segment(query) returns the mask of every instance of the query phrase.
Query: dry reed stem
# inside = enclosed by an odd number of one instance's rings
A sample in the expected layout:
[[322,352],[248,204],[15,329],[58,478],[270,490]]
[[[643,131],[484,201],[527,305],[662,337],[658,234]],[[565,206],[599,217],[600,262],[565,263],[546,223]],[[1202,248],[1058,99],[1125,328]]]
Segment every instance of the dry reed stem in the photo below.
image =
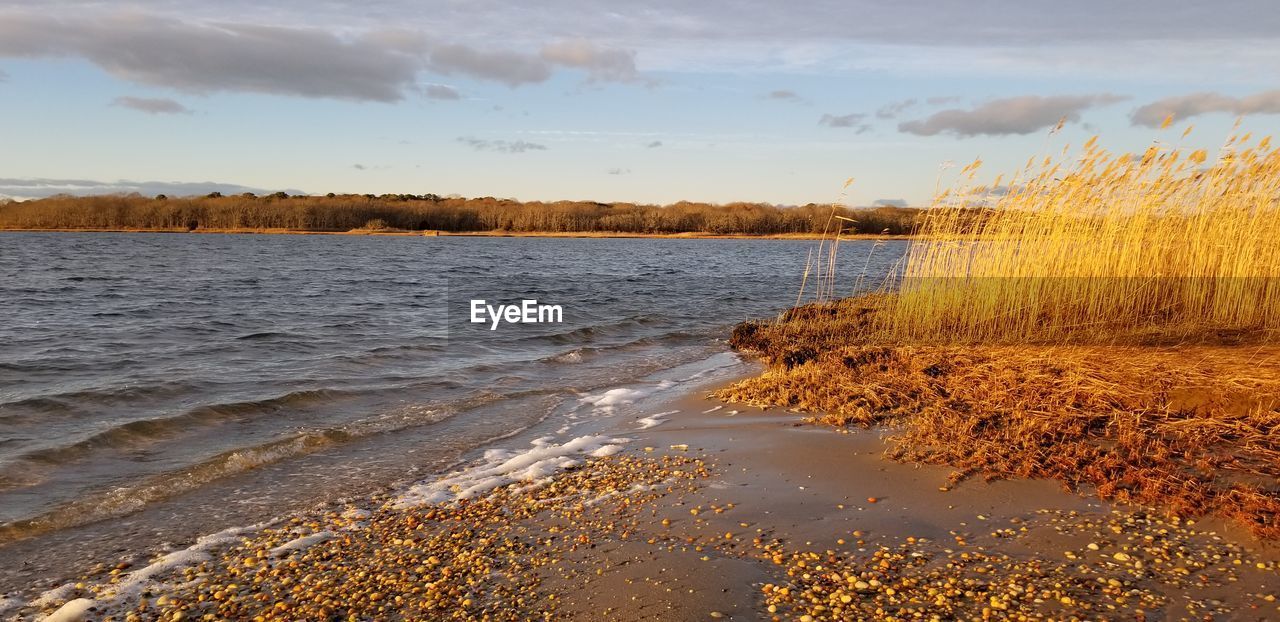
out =
[[[1246,331],[1266,341],[1280,341],[1280,213],[1280,154],[1267,137],[1251,145],[1247,135],[1230,137],[1216,162],[1206,165],[1207,153],[1154,146],[1141,155],[1112,155],[1098,148],[1094,137],[1074,156],[1065,148],[1063,161],[1033,159],[1007,186],[970,186],[942,192],[924,219],[916,239],[896,274],[895,302],[881,318],[880,333],[892,339],[927,339],[957,343],[1015,343],[1078,340],[1106,341],[1118,333],[1161,332],[1183,335],[1217,331]],[[963,180],[972,180],[982,162],[977,161],[960,172]]]

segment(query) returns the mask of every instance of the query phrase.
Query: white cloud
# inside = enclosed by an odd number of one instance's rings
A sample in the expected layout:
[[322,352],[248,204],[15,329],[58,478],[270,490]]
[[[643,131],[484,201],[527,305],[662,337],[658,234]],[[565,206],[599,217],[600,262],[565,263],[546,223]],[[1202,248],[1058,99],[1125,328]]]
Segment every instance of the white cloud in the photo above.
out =
[[[200,94],[228,91],[368,101],[395,102],[416,91],[417,76],[424,71],[494,81],[514,87],[548,81],[555,66],[584,70],[592,81],[646,82],[635,68],[635,52],[575,39],[545,45],[535,54],[512,49],[491,49],[462,42],[431,41],[423,32],[387,24],[366,29],[263,25],[131,11],[92,9],[76,11],[42,10],[0,10],[0,58],[83,58],[121,80]],[[457,91],[444,85],[430,85],[423,94],[435,99],[456,99]]]
[[784,89],[770,91],[762,96],[765,99],[797,102],[803,100],[798,94],[793,91]]
[[530,83],[538,83],[546,81],[551,75],[550,66],[539,57],[506,50],[490,51],[477,49],[463,44],[448,44],[434,47],[429,56],[429,65],[434,71],[446,74],[459,73],[502,83],[512,87]]
[[1131,124],[1152,127],[1158,127],[1168,115],[1173,115],[1176,120],[1182,120],[1203,114],[1219,112],[1242,116],[1252,114],[1280,114],[1280,90],[1273,90],[1239,98],[1212,92],[1201,92],[1166,98],[1143,106],[1134,111],[1131,116]]
[[542,58],[550,63],[586,71],[590,81],[630,82],[638,82],[642,81],[635,64],[635,52],[621,49],[604,47],[586,40],[576,39],[557,42],[544,46],[541,51]]
[[925,136],[947,133],[960,137],[968,137],[980,135],[1023,135],[1052,127],[1063,120],[1074,122],[1079,120],[1080,112],[1091,107],[1123,101],[1126,97],[1105,93],[1099,94],[1072,96],[1024,96],[993,100],[968,110],[958,109],[943,110],[924,119],[902,122],[897,126],[901,132]]
[[883,106],[876,111],[876,117],[882,119],[891,119],[896,117],[907,109],[913,106],[917,103],[917,99],[908,99],[900,101],[892,102]]
[[852,128],[859,134],[865,133],[871,129],[870,125],[864,122],[867,116],[866,114],[858,113],[852,113],[843,115],[824,114],[818,121],[819,125],[835,128]]
[[[413,46],[396,45],[391,35],[361,36],[393,29],[414,37],[489,51],[495,44],[534,59],[550,41],[594,41],[598,49],[627,50],[604,59],[592,58],[597,75],[629,76],[625,55],[638,51],[637,71],[699,71],[708,69],[830,71],[834,68],[889,66],[947,73],[957,71],[1043,74],[1046,67],[1091,75],[1142,68],[1144,76],[1190,82],[1201,76],[1250,78],[1271,69],[1279,49],[1280,13],[1266,0],[1239,0],[1227,3],[1169,3],[1156,0],[1059,2],[1051,0],[951,2],[887,3],[880,0],[817,0],[797,6],[765,0],[682,2],[678,0],[638,0],[612,7],[585,4],[580,0],[545,0],[534,5],[498,0],[449,1],[441,0],[332,0],[321,3],[290,0],[266,3],[252,0],[133,0],[127,5],[157,17],[199,24],[222,24],[233,21],[287,26],[286,30],[322,31],[352,46],[367,39],[376,45],[368,64],[401,92],[407,80],[380,60],[387,49],[414,55]],[[56,21],[114,16],[101,0],[9,0],[5,6]]]
[[150,114],[191,114],[194,112],[177,101],[166,98],[151,98],[128,96],[121,96],[114,99],[112,105],[131,109]]
[[119,12],[93,17],[56,17],[39,13],[0,12],[0,57],[82,57],[123,80],[196,93],[239,91],[359,100],[390,101],[401,100],[422,64],[411,52],[370,34],[343,37],[318,29],[221,23],[196,23],[144,14]]
[[514,141],[481,139],[473,137],[464,136],[457,138],[457,141],[467,145],[478,151],[491,151],[509,153],[522,153],[530,151],[540,151],[548,149],[545,145],[519,140]]
[[425,96],[432,99],[447,100],[457,100],[461,99],[461,93],[456,89],[448,85],[436,84],[428,84],[424,89]]

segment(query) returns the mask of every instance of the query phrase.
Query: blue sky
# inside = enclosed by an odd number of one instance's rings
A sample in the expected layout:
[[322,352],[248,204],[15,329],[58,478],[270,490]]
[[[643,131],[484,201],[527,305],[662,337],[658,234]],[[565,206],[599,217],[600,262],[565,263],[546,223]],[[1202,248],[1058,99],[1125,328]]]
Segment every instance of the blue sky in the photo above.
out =
[[[855,177],[845,201],[859,206],[883,200],[927,204],[944,162],[984,158],[989,177],[1098,133],[1112,151],[1141,150],[1157,139],[1173,141],[1187,122],[1197,125],[1187,145],[1212,148],[1227,135],[1237,115],[1258,135],[1280,130],[1280,17],[1265,0],[1216,2],[868,2],[671,1],[510,3],[487,0],[341,2],[44,2],[9,0],[0,14],[0,195],[39,196],[54,192],[199,191],[214,187],[321,192],[432,193],[548,200],[828,202],[838,198],[845,178]],[[1168,112],[1178,112],[1175,129],[1162,133],[1152,127]],[[1055,137],[1046,134],[1064,116],[1069,125]]]

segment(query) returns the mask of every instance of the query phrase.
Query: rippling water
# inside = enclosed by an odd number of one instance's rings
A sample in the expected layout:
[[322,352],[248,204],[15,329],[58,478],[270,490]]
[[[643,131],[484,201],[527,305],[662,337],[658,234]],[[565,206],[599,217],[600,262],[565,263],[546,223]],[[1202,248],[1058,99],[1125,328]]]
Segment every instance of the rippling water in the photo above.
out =
[[[723,352],[728,329],[739,320],[771,314],[793,303],[811,241],[696,240],[8,233],[0,239],[0,543],[132,512],[261,466],[285,464],[319,452],[327,457],[308,481],[317,494],[330,482],[387,478],[386,450],[343,453],[370,438],[395,438],[396,467],[433,464],[551,417],[566,416],[582,392],[613,386]],[[507,302],[531,297],[564,307],[564,324],[505,325],[495,331],[467,321],[471,298]],[[904,251],[903,243],[852,242],[841,247],[841,273],[855,276],[869,262],[871,274],[882,274]]]

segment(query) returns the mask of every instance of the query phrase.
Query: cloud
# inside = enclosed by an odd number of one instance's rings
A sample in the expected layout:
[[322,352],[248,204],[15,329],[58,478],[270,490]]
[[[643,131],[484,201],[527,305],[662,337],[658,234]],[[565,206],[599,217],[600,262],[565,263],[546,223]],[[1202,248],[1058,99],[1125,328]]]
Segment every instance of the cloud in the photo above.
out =
[[423,64],[412,49],[406,48],[404,38],[380,37],[376,33],[342,37],[318,29],[223,23],[199,23],[129,12],[119,12],[89,17],[59,17],[34,13],[0,13],[0,57],[81,57],[123,80],[201,94],[222,91],[235,91],[367,101],[396,101],[402,99]]
[[[1242,78],[1244,83],[1271,68],[1280,49],[1280,15],[1268,0],[1236,0],[1220,3],[1170,3],[1159,0],[1080,0],[1070,3],[1041,0],[975,3],[932,1],[922,10],[916,3],[875,0],[814,0],[799,10],[793,5],[765,0],[710,0],[694,3],[671,0],[636,0],[620,8],[603,8],[576,0],[548,0],[532,5],[491,0],[423,3],[419,0],[376,0],[372,9],[350,0],[318,2],[252,2],[248,0],[137,0],[113,3],[100,0],[9,0],[2,5],[12,11],[87,21],[120,13],[114,6],[131,6],[195,23],[241,22],[327,29],[342,43],[369,42],[382,51],[430,57],[430,49],[407,35],[377,34],[386,28],[412,32],[435,43],[460,43],[486,50],[498,45],[536,58],[547,43],[573,37],[639,53],[646,70],[703,73],[719,70],[776,75],[780,71],[818,69],[824,76],[884,68],[923,69],[942,76],[1007,74],[1043,76],[1048,68],[1096,78],[1100,74],[1127,75],[1140,66],[1144,75],[1181,83],[1203,83],[1202,76]],[[385,75],[378,58],[365,58],[368,66]],[[397,81],[390,90],[405,93],[406,81]],[[49,31],[34,29],[25,38],[35,38]]]
[[463,44],[448,44],[438,46],[432,49],[429,56],[429,66],[435,71],[446,74],[459,73],[502,83],[514,87],[524,84],[545,82],[551,75],[551,70],[548,64],[539,57],[506,50],[492,51],[479,50]]
[[903,199],[877,199],[872,204],[873,207],[891,207],[904,208],[909,206],[908,202]]
[[851,128],[855,129],[856,133],[861,134],[871,129],[870,125],[863,122],[867,115],[860,113],[850,113],[852,114],[840,115],[824,114],[818,121],[819,125],[835,128]]
[[613,168],[606,171],[610,175],[626,175],[631,173],[630,169],[617,168]]
[[[264,189],[217,182],[183,182],[135,181],[121,180],[112,182],[84,179],[40,178],[0,178],[0,196],[31,198],[40,198],[62,194],[81,195],[127,194],[136,193],[146,196],[164,194],[171,197],[201,195],[217,192],[227,195],[249,192],[264,194],[277,191],[277,189]],[[296,189],[280,189],[292,195],[307,193]]]
[[539,151],[548,149],[545,145],[519,140],[514,141],[482,139],[464,136],[456,139],[478,151],[490,151],[510,153],[523,153],[529,151]]
[[663,142],[659,140],[655,140],[647,144],[645,148],[658,148],[663,146]]
[[[495,81],[513,87],[547,81],[556,66],[584,70],[592,81],[644,82],[635,65],[635,52],[597,45],[584,40],[563,41],[542,47],[540,53],[483,49],[463,43],[432,42],[418,32],[401,28],[333,31],[312,27],[259,25],[221,21],[194,21],[138,11],[99,11],[93,14],[25,11],[0,11],[0,58],[84,58],[118,79],[199,94],[230,91],[363,101],[396,102],[416,91],[417,76],[424,71]],[[458,91],[444,85],[427,85],[424,95],[436,99],[458,99]]]
[[969,110],[953,109],[940,111],[925,119],[903,122],[898,125],[899,131],[924,136],[931,136],[947,132],[961,138],[982,135],[1024,135],[1052,127],[1064,118],[1068,121],[1078,121],[1080,112],[1091,107],[1123,101],[1126,97],[1106,93],[1100,94],[1072,96],[1025,96],[993,100]]
[[367,167],[365,165],[358,163],[352,165],[352,168],[356,170],[367,170]]
[[558,65],[587,71],[589,81],[631,83],[643,81],[635,65],[635,52],[621,49],[603,47],[586,40],[578,39],[557,42],[544,46],[541,51],[541,56],[545,61]]
[[423,91],[425,96],[431,99],[444,100],[458,100],[462,97],[460,92],[456,89],[447,85],[437,84],[428,84]]
[[9,76],[3,69],[0,69],[0,83],[5,82],[8,80]]
[[1280,90],[1271,90],[1239,98],[1211,92],[1201,92],[1166,98],[1143,106],[1134,111],[1131,116],[1131,124],[1152,127],[1158,127],[1168,115],[1172,114],[1175,119],[1181,120],[1208,113],[1222,112],[1240,116],[1252,114],[1280,114]]
[[962,98],[958,96],[932,96],[934,97],[929,97],[925,100],[928,105],[937,106],[960,101]]
[[882,107],[876,111],[876,117],[882,119],[890,119],[894,118],[907,109],[917,103],[917,99],[907,99],[901,101],[893,102]]
[[122,96],[114,99],[112,105],[131,109],[150,114],[192,114],[193,112],[181,103],[167,98],[148,98],[128,96]]
[[763,95],[762,98],[766,99],[786,101],[802,101],[802,98],[794,91],[782,89],[784,90],[773,90]]

